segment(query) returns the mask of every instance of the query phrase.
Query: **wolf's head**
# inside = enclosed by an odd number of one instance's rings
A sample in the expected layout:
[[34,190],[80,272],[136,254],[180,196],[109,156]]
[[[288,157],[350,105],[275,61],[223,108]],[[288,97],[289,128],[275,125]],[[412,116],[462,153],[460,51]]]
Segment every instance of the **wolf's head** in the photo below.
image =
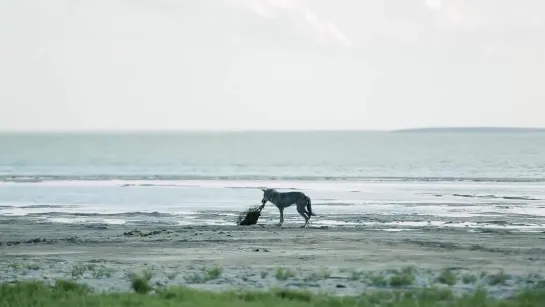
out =
[[261,201],[263,205],[268,201],[270,201],[270,197],[272,196],[275,191],[274,189],[261,189],[263,192],[263,197],[262,201]]

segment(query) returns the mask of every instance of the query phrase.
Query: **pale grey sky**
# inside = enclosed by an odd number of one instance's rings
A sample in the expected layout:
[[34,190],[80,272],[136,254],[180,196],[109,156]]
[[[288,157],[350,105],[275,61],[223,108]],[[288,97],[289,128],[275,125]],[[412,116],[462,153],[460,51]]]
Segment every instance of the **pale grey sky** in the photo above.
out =
[[0,2],[0,130],[33,130],[100,129],[127,130],[200,129],[389,129],[426,126],[545,126],[545,2],[540,0],[209,0],[27,0]]

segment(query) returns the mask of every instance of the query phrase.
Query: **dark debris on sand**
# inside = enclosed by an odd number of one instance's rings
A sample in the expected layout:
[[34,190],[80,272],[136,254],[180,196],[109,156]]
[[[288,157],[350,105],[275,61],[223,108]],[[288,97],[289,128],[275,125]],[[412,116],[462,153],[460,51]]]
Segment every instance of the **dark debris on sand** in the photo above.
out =
[[124,235],[127,236],[137,236],[144,237],[156,235],[163,233],[171,233],[165,229],[152,231],[150,232],[144,232],[140,230],[136,229],[134,229],[134,230],[126,232],[124,232]]
[[260,206],[255,206],[248,209],[240,214],[237,220],[237,225],[245,226],[258,224],[257,223],[257,222],[261,214],[261,212],[264,207],[264,205],[258,205]]
[[[44,237],[43,239],[39,238],[34,238],[36,239],[25,240],[27,241],[23,240],[9,241],[5,242],[6,246],[13,246],[23,244],[34,244],[38,243],[47,242],[47,241]],[[0,242],[0,246],[2,246],[4,242]]]

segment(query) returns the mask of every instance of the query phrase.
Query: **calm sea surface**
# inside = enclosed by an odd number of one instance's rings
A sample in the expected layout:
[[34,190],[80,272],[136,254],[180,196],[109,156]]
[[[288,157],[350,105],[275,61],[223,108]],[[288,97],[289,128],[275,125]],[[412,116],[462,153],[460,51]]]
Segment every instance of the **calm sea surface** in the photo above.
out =
[[[50,135],[0,134],[0,217],[5,219],[23,216],[46,222],[83,223],[129,223],[143,219],[167,221],[180,224],[233,223],[236,213],[259,202],[262,194],[257,187],[304,190],[313,200],[313,209],[324,217],[317,218],[315,224],[371,223],[365,217],[378,215],[389,216],[427,216],[427,223],[461,223],[444,220],[486,216],[486,220],[503,218],[512,221],[524,216],[532,221],[510,225],[525,230],[545,230],[545,134],[490,134],[326,132],[300,133],[255,132],[251,133],[207,133],[100,135]],[[275,222],[279,213],[270,205],[264,218]],[[293,209],[286,222],[301,222]],[[383,223],[404,223],[386,218]]]

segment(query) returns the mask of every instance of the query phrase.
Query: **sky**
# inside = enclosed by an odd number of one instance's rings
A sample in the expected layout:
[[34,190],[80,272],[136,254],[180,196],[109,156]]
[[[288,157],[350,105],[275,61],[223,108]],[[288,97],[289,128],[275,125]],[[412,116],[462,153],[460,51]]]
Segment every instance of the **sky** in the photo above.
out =
[[187,0],[27,0],[23,1],[0,1],[0,131],[136,130],[376,130],[434,126],[496,126],[545,127],[545,2],[539,0]]

